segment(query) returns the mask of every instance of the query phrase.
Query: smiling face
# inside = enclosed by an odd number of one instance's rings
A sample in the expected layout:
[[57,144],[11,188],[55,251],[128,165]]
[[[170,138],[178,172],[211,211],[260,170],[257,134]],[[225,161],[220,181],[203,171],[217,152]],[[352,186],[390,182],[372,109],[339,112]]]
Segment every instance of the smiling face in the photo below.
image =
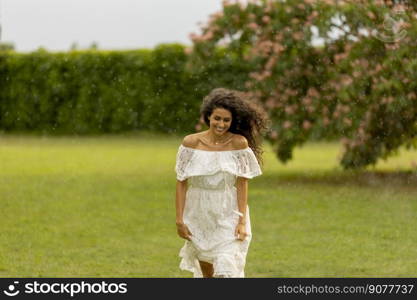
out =
[[209,117],[210,125],[210,129],[214,134],[218,135],[222,135],[226,133],[230,127],[232,122],[232,115],[230,111],[223,108],[215,108],[212,113]]

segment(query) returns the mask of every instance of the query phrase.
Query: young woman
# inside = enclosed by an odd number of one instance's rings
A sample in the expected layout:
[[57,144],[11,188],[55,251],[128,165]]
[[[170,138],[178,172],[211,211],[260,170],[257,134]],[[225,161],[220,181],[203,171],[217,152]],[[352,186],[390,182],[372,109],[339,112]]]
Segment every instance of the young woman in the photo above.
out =
[[249,208],[247,204],[248,184],[248,179],[262,174],[258,160],[262,164],[262,150],[259,145],[259,137],[262,130],[267,129],[267,118],[265,112],[258,106],[243,98],[239,92],[219,88],[214,90],[204,98],[200,111],[208,130],[186,136],[178,150],[175,169],[177,175],[176,194],[176,222],[178,235],[186,240],[180,252],[181,262],[179,268],[193,272],[194,277],[244,277],[244,268],[248,249],[251,238],[251,228],[249,216]]

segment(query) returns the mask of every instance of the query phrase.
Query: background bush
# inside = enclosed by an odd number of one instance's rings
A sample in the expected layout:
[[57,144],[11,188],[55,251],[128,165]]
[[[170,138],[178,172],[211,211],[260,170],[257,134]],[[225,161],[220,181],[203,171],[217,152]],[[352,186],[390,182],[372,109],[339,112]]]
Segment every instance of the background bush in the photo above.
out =
[[220,50],[212,56],[209,67],[201,71],[190,72],[186,70],[187,57],[184,46],[177,44],[158,45],[154,50],[116,51],[72,51],[65,53],[49,53],[43,50],[25,54],[8,51],[0,52],[0,129],[7,132],[14,131],[41,131],[47,133],[81,134],[92,133],[120,132],[138,129],[165,132],[192,132],[199,118],[198,110],[203,96],[213,88],[219,86],[234,88],[242,88],[246,72],[242,63]]
[[[272,119],[272,127],[266,138],[272,144],[278,159],[284,163],[292,159],[293,150],[312,138],[317,139],[340,138],[343,146],[340,162],[344,168],[360,168],[376,164],[377,160],[395,154],[400,146],[417,147],[417,56],[417,5],[415,1],[367,0],[255,0],[247,2],[225,0],[221,10],[211,15],[198,33],[191,34],[193,45],[191,59],[195,68],[202,68],[220,45],[236,55],[249,66],[248,80],[245,84],[247,95],[263,105]],[[321,46],[315,43],[321,39]]]

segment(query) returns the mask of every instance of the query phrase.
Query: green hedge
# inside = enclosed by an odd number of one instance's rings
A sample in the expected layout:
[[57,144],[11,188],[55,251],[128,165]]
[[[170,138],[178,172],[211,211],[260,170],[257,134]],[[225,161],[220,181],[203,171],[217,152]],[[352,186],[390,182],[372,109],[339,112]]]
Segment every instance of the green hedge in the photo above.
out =
[[177,44],[165,44],[150,50],[118,51],[73,51],[62,53],[49,53],[43,50],[25,54],[6,51],[0,53],[0,129],[7,132],[18,131],[39,131],[47,133],[68,134],[81,134],[117,132],[141,129],[171,133],[192,131],[199,118],[198,111],[203,96],[215,87],[243,88],[243,84],[246,80],[247,68],[238,60],[220,50],[201,71],[190,73],[186,67],[187,61],[184,46]]

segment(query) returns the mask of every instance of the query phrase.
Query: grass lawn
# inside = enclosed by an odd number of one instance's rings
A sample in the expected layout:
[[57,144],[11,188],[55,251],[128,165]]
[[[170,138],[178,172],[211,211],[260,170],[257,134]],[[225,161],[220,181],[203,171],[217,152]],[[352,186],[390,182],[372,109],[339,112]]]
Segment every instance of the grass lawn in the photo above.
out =
[[[181,137],[136,133],[122,136],[76,137],[46,137],[30,135],[0,135],[0,277],[191,277],[192,273],[180,271],[178,253],[184,242],[176,235],[175,220],[175,158]],[[335,143],[309,143],[295,151],[293,160],[285,165],[276,160],[268,144],[264,150],[264,174],[249,181],[249,199],[253,236],[246,264],[246,277],[417,277],[417,170],[412,171],[411,161],[417,161],[417,151],[400,151],[399,155],[363,172],[343,172],[336,160],[341,147]]]

